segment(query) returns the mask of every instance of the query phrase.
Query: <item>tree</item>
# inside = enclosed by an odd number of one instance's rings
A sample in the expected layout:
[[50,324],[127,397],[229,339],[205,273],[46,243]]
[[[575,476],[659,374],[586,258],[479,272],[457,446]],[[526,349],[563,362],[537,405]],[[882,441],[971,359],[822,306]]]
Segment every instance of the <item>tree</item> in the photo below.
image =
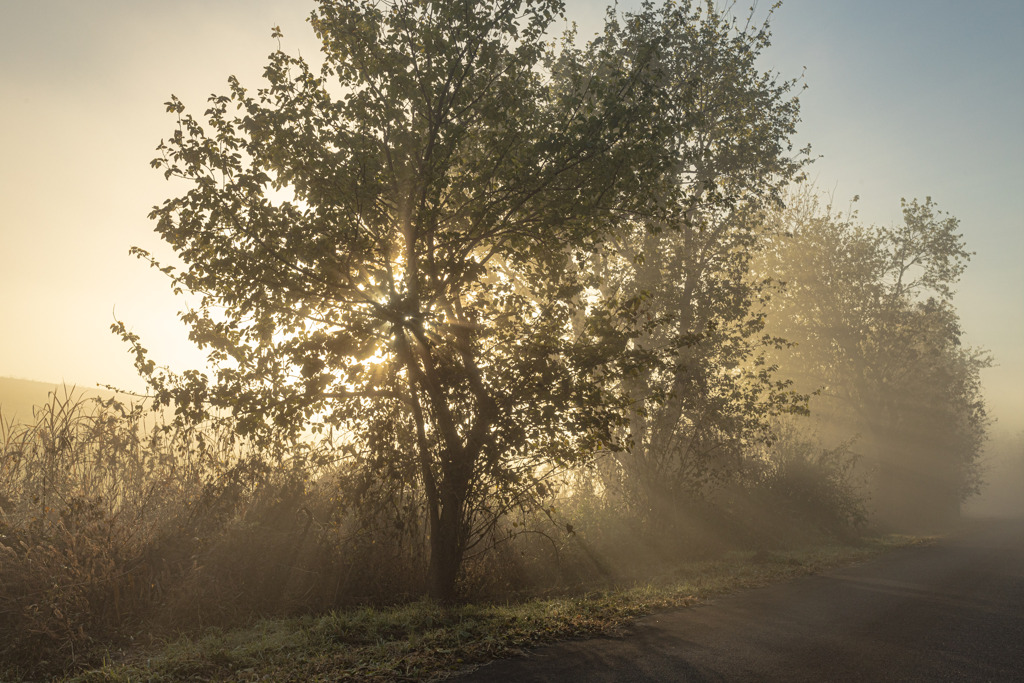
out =
[[625,25],[627,33],[658,44],[662,80],[660,111],[674,128],[665,150],[672,158],[656,199],[658,209],[623,221],[597,260],[603,297],[633,301],[646,323],[631,342],[655,359],[624,379],[623,388],[633,400],[628,422],[628,448],[618,455],[628,493],[643,515],[661,517],[680,500],[736,473],[751,441],[766,437],[770,415],[800,408],[801,402],[763,361],[762,346],[776,342],[762,335],[763,317],[757,302],[766,295],[766,278],[751,272],[753,255],[765,239],[763,212],[778,203],[784,186],[798,176],[806,158],[789,143],[799,117],[799,103],[793,92],[796,83],[758,70],[757,59],[769,42],[768,21],[739,28],[728,15],[707,4],[683,2],[655,8],[649,5]]
[[969,259],[956,219],[939,211],[932,200],[903,202],[903,223],[888,228],[867,228],[857,223],[855,215],[837,216],[808,195],[793,199],[786,222],[790,237],[781,240],[766,266],[787,282],[784,290],[773,302],[769,318],[774,332],[797,342],[797,347],[784,353],[778,361],[793,374],[802,390],[821,392],[811,405],[822,431],[841,440],[859,434],[861,450],[873,473],[871,491],[876,514],[888,523],[920,528],[944,523],[957,514],[959,503],[978,488],[978,462],[987,424],[978,373],[989,364],[987,353],[962,347],[958,316],[952,303],[953,289]]
[[473,542],[473,520],[490,494],[528,483],[538,463],[581,458],[612,438],[616,404],[603,379],[614,375],[624,344],[614,329],[614,314],[587,315],[580,297],[594,278],[581,265],[612,217],[646,200],[648,179],[659,172],[662,148],[650,90],[650,49],[639,42],[626,57],[600,45],[552,53],[545,47],[545,32],[562,7],[558,0],[396,0],[321,0],[310,20],[323,46],[324,66],[317,75],[304,60],[276,51],[270,57],[263,86],[253,95],[231,77],[229,94],[211,96],[203,124],[174,97],[166,104],[179,123],[153,165],[191,185],[190,191],[153,209],[157,233],[174,249],[183,267],[162,266],[176,290],[194,293],[199,303],[182,313],[192,340],[207,350],[214,373],[159,371],[135,337],[120,327],[162,402],[174,402],[182,418],[202,418],[210,408],[231,411],[240,431],[254,438],[283,430],[296,437],[305,429],[345,428],[376,472],[422,488],[430,533],[429,592],[440,600],[452,600],[462,555]]

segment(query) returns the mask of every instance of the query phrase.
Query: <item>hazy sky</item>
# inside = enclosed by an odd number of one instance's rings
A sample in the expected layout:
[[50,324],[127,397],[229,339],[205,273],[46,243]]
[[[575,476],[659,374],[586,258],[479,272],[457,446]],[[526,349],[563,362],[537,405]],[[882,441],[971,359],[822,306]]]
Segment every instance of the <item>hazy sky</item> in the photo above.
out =
[[[255,87],[268,53],[276,48],[269,27],[280,24],[286,51],[313,55],[317,46],[304,20],[313,3],[260,0],[0,0],[0,23],[5,29],[0,61],[0,376],[141,388],[126,347],[107,330],[115,314],[141,335],[156,360],[180,369],[201,364],[201,356],[190,350],[165,278],[126,254],[130,245],[161,251],[146,214],[174,191],[149,164],[158,141],[173,129],[163,104],[173,92],[200,114],[210,92],[223,92],[229,73]],[[838,204],[859,193],[861,217],[868,223],[889,224],[899,221],[899,198],[932,196],[941,207],[959,218],[969,246],[976,253],[957,297],[968,344],[990,348],[1000,366],[983,375],[992,410],[1006,427],[1024,428],[1024,34],[1024,2],[1017,0],[786,0],[773,19],[774,42],[763,63],[789,77],[802,76],[809,87],[801,97],[803,122],[795,141],[824,156],[810,171],[820,187],[833,192]],[[598,29],[605,3],[568,0],[568,12],[585,38]]]

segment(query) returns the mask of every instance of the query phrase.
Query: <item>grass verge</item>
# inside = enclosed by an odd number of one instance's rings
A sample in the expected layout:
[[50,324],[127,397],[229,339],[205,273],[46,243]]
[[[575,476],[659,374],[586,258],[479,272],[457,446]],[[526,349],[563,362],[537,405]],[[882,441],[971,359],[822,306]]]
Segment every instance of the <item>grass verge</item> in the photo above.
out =
[[855,546],[829,546],[797,551],[733,553],[719,560],[681,564],[673,573],[644,583],[580,595],[503,604],[472,604],[444,607],[426,601],[388,608],[367,608],[292,619],[263,620],[243,629],[225,631],[214,629],[125,653],[112,653],[106,665],[64,680],[70,683],[163,681],[330,681],[343,680],[384,681],[441,680],[482,662],[513,655],[523,649],[563,639],[615,632],[637,617],[662,609],[692,605],[708,598],[862,561],[894,548],[923,542],[918,538],[900,536],[867,539]]

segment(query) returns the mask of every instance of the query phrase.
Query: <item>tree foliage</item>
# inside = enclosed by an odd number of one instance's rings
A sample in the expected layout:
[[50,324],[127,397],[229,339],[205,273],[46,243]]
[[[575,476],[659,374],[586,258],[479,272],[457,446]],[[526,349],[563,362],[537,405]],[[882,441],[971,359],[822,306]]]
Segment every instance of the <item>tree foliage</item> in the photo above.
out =
[[665,146],[671,160],[656,198],[658,209],[622,222],[596,261],[603,297],[633,300],[645,323],[633,343],[656,359],[625,379],[622,386],[633,400],[627,430],[630,447],[619,455],[627,493],[646,514],[735,474],[753,442],[768,435],[770,415],[800,408],[801,401],[763,360],[762,346],[777,342],[763,335],[763,306],[770,279],[751,272],[752,258],[764,240],[763,212],[778,205],[784,187],[799,176],[807,150],[795,152],[790,141],[798,119],[799,103],[793,91],[797,83],[758,70],[757,59],[770,40],[767,23],[737,28],[734,20],[700,5],[685,3],[645,9],[626,30],[658,44],[663,77],[659,110],[673,126]]
[[488,490],[530,481],[534,463],[576,459],[611,439],[613,401],[596,377],[615,372],[617,344],[608,342],[613,315],[592,315],[580,326],[580,295],[592,277],[580,269],[581,256],[600,242],[605,221],[645,197],[642,167],[657,173],[659,162],[651,97],[641,97],[650,61],[647,46],[614,63],[599,46],[553,52],[544,44],[546,30],[562,6],[554,0],[515,0],[381,3],[345,0],[320,3],[310,20],[323,44],[324,66],[317,75],[305,61],[278,50],[269,57],[264,86],[252,94],[232,77],[229,94],[212,96],[202,122],[174,98],[167,104],[179,124],[153,164],[193,188],[153,210],[157,233],[172,246],[185,267],[170,271],[176,287],[201,298],[183,317],[195,342],[207,350],[217,374],[162,375],[140,354],[140,369],[150,374],[162,397],[200,414],[202,405],[231,410],[242,432],[259,436],[274,427],[298,434],[310,424],[348,430],[380,473],[423,487],[432,537],[431,580],[435,596],[450,599],[461,556],[469,545],[478,504]]
[[978,490],[978,463],[988,423],[978,373],[990,363],[986,353],[961,346],[962,331],[952,300],[955,286],[969,259],[956,218],[940,212],[932,200],[902,202],[903,224],[884,228],[864,227],[853,214],[836,215],[811,195],[794,198],[783,222],[789,233],[768,256],[768,268],[775,268],[787,284],[773,306],[772,330],[798,343],[784,365],[804,390],[821,392],[811,407],[822,429],[841,439],[860,436],[859,446],[872,473],[874,506],[878,514],[894,523],[928,527],[956,515],[960,500]]

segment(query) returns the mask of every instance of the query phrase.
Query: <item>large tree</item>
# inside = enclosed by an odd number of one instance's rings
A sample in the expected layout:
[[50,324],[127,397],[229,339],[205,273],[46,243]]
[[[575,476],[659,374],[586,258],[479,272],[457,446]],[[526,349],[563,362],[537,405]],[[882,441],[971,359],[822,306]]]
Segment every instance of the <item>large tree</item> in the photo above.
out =
[[239,429],[252,437],[325,425],[346,429],[379,476],[399,477],[422,489],[430,533],[429,587],[433,597],[450,600],[481,500],[531,477],[537,463],[582,457],[612,437],[614,403],[606,383],[627,347],[613,311],[588,312],[581,299],[593,278],[580,265],[612,219],[642,204],[662,164],[662,121],[654,115],[658,47],[642,41],[577,49],[568,41],[557,55],[545,44],[547,28],[563,7],[559,0],[321,0],[310,20],[323,45],[324,67],[316,74],[305,60],[277,51],[270,56],[263,86],[253,93],[232,77],[228,94],[211,97],[202,122],[174,98],[167,104],[178,125],[153,165],[192,188],[153,210],[157,231],[182,261],[180,268],[165,267],[177,288],[198,298],[182,315],[193,340],[208,351],[213,370],[172,375],[155,367],[134,336],[120,328],[139,353],[138,367],[150,377],[162,401],[175,401],[182,416],[201,418],[209,408],[231,411]]

